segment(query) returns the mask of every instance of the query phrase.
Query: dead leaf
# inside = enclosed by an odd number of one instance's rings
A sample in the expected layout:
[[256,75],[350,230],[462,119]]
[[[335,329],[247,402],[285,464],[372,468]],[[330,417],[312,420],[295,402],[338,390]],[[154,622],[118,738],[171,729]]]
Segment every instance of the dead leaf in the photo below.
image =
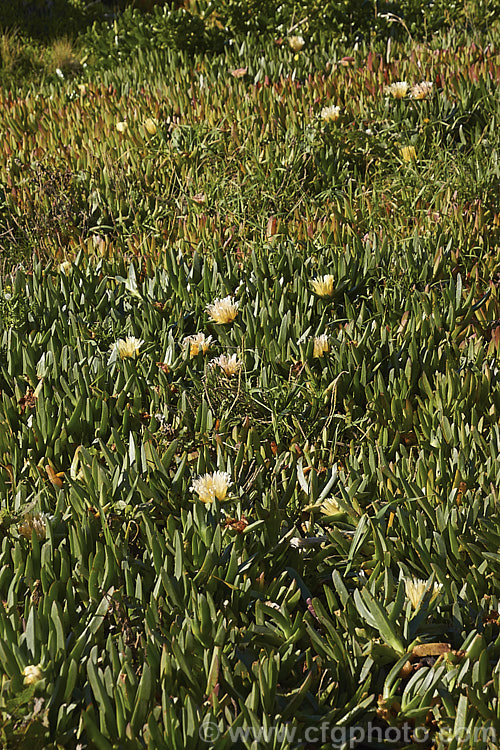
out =
[[60,489],[63,485],[64,472],[60,472],[56,473],[52,467],[48,463],[45,467],[46,472],[50,482],[56,487]]
[[266,235],[269,240],[272,237],[277,234],[277,230],[278,222],[275,216],[270,216],[267,223],[266,231]]
[[409,660],[403,664],[403,665],[400,671],[399,676],[403,679],[405,679],[409,677],[413,672],[413,666]]
[[397,333],[398,334],[402,333],[402,332],[406,326],[410,315],[410,311],[405,311],[401,319],[400,324],[398,328]]
[[420,658],[430,656],[440,656],[451,651],[450,645],[446,643],[428,643],[415,646],[411,654],[413,658]]

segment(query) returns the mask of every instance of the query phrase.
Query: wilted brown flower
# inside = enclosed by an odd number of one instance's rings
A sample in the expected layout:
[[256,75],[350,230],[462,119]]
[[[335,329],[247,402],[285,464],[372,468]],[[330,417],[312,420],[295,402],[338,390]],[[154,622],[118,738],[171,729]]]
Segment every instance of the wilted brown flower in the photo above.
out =
[[249,523],[244,514],[241,519],[231,518],[226,518],[225,522],[225,526],[235,531],[240,534],[244,532]]
[[46,520],[44,515],[40,513],[35,515],[31,514],[26,514],[18,527],[19,534],[29,540],[31,540],[33,530],[40,541],[46,538]]

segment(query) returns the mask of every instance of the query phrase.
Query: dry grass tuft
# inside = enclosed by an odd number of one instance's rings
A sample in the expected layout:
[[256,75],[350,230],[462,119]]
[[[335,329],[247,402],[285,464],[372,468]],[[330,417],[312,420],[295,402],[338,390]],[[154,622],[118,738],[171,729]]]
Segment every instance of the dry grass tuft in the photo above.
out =
[[64,71],[76,70],[80,67],[80,63],[75,54],[72,41],[66,37],[62,37],[62,38],[55,40],[52,45],[49,54],[52,67]]

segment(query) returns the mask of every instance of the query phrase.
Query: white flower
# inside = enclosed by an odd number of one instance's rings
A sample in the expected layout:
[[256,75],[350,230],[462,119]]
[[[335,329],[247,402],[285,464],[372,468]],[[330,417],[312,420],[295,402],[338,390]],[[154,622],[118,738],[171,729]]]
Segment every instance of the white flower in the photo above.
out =
[[322,544],[327,541],[328,537],[324,535],[319,536],[302,538],[300,537],[295,537],[291,538],[289,543],[291,547],[297,549],[301,550],[305,549],[309,547],[314,547]]
[[232,296],[228,296],[222,299],[216,299],[213,304],[209,304],[206,308],[208,313],[214,322],[221,324],[232,322],[236,317],[238,313],[238,302],[233,300]]
[[140,346],[145,342],[132,336],[130,336],[125,339],[119,339],[112,346],[112,353],[115,352],[122,360],[126,358],[135,358],[139,352]]
[[326,122],[335,122],[339,120],[341,110],[340,106],[332,105],[324,107],[321,111],[320,116]]
[[412,99],[421,100],[426,98],[430,96],[432,92],[433,88],[433,83],[429,81],[422,81],[419,83],[414,85],[411,90],[410,95]]
[[403,99],[407,95],[409,87],[408,83],[404,81],[399,81],[391,84],[385,88],[385,93],[390,95],[396,99]]
[[238,360],[237,355],[238,354],[234,354],[228,357],[228,356],[223,354],[217,358],[213,359],[210,363],[211,366],[219,366],[229,378],[234,375],[240,370],[242,366],[242,362]]
[[[413,609],[417,609],[421,601],[427,586],[427,582],[416,578],[404,578],[406,595],[412,605]],[[439,594],[442,588],[442,584],[435,582],[433,585],[431,597],[430,601],[433,601]]]
[[208,473],[195,479],[190,489],[198,494],[200,500],[207,504],[211,503],[216,499],[223,502],[226,498],[229,486],[232,484],[230,474],[226,472],[217,471],[213,473]]
[[303,48],[305,44],[305,39],[301,36],[292,36],[288,38],[288,42],[291,49],[295,52],[299,52]]
[[118,132],[123,133],[127,130],[128,126],[127,122],[125,121],[121,121],[116,124],[116,128]]
[[210,347],[212,340],[212,336],[205,337],[204,332],[200,332],[195,335],[188,336],[184,338],[183,343],[184,346],[189,346],[190,357],[192,358],[197,356],[200,351],[204,354],[207,352]]

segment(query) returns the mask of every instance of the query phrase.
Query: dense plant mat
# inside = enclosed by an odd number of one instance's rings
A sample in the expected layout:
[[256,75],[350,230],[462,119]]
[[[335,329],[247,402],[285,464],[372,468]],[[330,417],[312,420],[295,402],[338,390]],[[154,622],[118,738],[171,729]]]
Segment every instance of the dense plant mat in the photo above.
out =
[[[4,270],[0,290],[0,673],[0,735],[3,747],[78,748],[331,747],[340,730],[398,730],[398,747],[479,747],[499,731],[500,545],[498,498],[500,463],[498,132],[500,62],[493,42],[446,49],[407,44],[376,50],[316,49],[286,39],[263,48],[251,40],[208,59],[171,50],[140,52],[115,70],[74,69],[23,95],[0,89],[0,235]],[[308,732],[326,725],[330,734]]]

